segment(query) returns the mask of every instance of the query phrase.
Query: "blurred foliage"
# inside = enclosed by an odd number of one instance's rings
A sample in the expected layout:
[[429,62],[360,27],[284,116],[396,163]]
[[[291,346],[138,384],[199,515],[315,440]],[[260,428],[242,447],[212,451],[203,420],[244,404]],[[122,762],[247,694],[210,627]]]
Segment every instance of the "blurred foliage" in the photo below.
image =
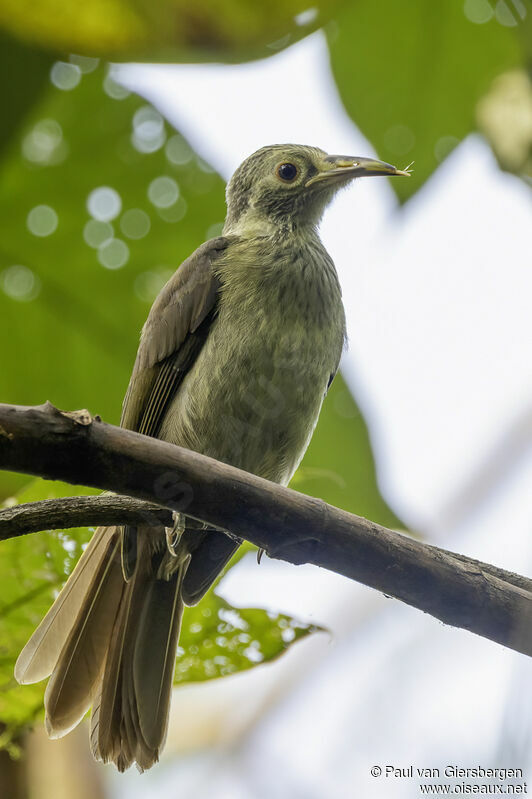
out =
[[[0,748],[9,745],[20,729],[42,714],[45,683],[19,686],[13,676],[15,660],[29,637],[49,608],[66,578],[71,572],[92,532],[86,529],[72,529],[67,531],[43,532],[2,542],[0,565],[0,718],[5,728],[0,740]],[[243,671],[276,658],[294,643],[320,628],[298,621],[288,616],[256,608],[233,608],[211,589],[199,605],[185,610],[180,638],[175,683],[207,680]],[[60,483],[34,480],[16,497],[20,503],[63,496],[73,493],[73,487]],[[234,565],[252,546],[244,545],[229,564]],[[77,494],[94,494],[92,490],[78,486],[74,490]]]
[[503,71],[532,61],[532,7],[529,1],[513,5],[502,0],[495,5],[485,0],[450,0],[444,3],[414,0],[404,3],[357,0],[348,4],[327,31],[333,72],[346,109],[357,125],[373,144],[381,158],[402,167],[414,159],[414,169],[411,180],[391,182],[402,201],[413,194],[460,141],[475,128],[475,104],[489,88],[493,79]]
[[[1,90],[0,101],[3,109],[8,109],[8,113],[4,113],[0,130],[0,157],[5,146],[10,140],[25,114],[31,107],[47,84],[49,70],[53,62],[51,57],[37,50],[30,50],[21,46],[13,39],[0,32],[0,82]],[[26,66],[21,70],[22,64]]]
[[186,0],[88,0],[80,4],[74,4],[68,0],[3,0],[0,9],[0,26],[29,44],[58,52],[74,52],[90,56],[97,56],[116,61],[236,61],[264,57],[284,48],[323,25],[344,0],[316,0],[310,8],[307,0],[196,0],[193,4]]

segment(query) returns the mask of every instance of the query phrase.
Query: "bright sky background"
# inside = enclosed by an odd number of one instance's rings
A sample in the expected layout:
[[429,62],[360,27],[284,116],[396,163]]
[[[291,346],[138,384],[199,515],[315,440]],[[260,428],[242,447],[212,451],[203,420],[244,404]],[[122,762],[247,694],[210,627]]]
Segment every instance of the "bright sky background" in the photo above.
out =
[[[435,541],[526,574],[532,571],[532,437],[532,193],[517,179],[499,172],[488,146],[477,136],[463,142],[404,211],[398,208],[388,180],[362,180],[339,196],[323,222],[322,235],[340,273],[348,318],[350,349],[343,363],[344,374],[366,414],[375,448],[383,493],[402,518]],[[435,766],[441,764],[531,767],[531,730],[529,661],[482,639],[444,627],[432,619],[341,578],[314,569],[262,563],[259,580],[254,563],[244,562],[225,584],[225,593],[234,603],[266,604],[326,623],[336,638],[300,644],[282,664],[257,670],[238,683],[229,679],[201,690],[211,709],[240,704],[256,707],[268,691],[276,693],[292,678],[298,686],[270,705],[264,719],[242,739],[236,733],[229,749],[209,751],[138,779],[135,774],[127,775],[127,797],[190,796],[212,799],[380,797],[413,797],[413,785],[406,780],[385,784],[368,773],[373,764]],[[317,34],[268,60],[240,66],[126,66],[118,69],[119,80],[147,97],[226,179],[247,154],[265,144],[289,141],[319,146],[331,152],[370,156],[373,150],[343,111],[330,71],[324,38]],[[457,509],[460,492],[488,463],[493,473],[477,503]],[[193,689],[178,701],[192,713],[202,714],[200,694]],[[124,794],[124,776],[114,782],[117,797]],[[519,422],[513,448],[508,436]]]

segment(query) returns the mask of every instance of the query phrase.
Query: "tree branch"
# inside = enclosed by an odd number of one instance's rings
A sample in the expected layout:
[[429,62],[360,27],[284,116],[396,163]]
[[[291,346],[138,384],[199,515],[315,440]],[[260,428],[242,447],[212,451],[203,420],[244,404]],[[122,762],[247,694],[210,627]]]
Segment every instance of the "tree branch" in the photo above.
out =
[[[15,505],[0,510],[0,541],[46,530],[131,524],[132,525],[158,525],[171,526],[174,521],[171,510],[152,503],[130,497],[113,494],[100,494],[93,496],[69,496]],[[430,550],[453,558],[464,564],[503,580],[532,594],[532,580],[509,571],[464,555],[426,544]]]
[[[246,539],[266,550],[268,554],[296,564],[309,562],[345,575],[427,612],[446,623],[466,629],[528,655],[532,654],[532,593],[530,580],[431,546],[314,499],[180,447],[106,424],[84,411],[65,413],[48,404],[38,407],[0,405],[0,467],[21,472],[114,491],[177,510]],[[89,516],[93,523],[116,521],[107,504],[104,517]],[[149,514],[161,512],[144,506],[134,511]],[[119,513],[134,513],[123,506]],[[81,510],[75,520],[81,524]]]
[[103,494],[96,496],[77,496],[57,498],[10,506],[0,511],[0,541],[44,530],[63,529],[78,527],[107,526],[129,524],[133,525],[146,524],[172,526],[173,518],[170,510],[151,503],[125,496]]

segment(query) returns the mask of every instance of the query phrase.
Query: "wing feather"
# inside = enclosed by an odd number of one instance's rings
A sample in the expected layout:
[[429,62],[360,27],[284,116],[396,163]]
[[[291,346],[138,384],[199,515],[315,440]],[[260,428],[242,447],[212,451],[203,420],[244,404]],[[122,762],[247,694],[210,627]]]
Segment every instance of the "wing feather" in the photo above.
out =
[[[169,359],[179,358],[180,353],[189,338],[194,335],[201,325],[213,316],[219,285],[213,266],[214,260],[228,247],[229,239],[221,237],[207,242],[200,247],[182,264],[157,297],[142,331],[138,353],[124,401],[120,426],[134,430],[156,429],[160,423],[160,415],[165,409],[164,397],[160,405],[158,392],[154,391],[161,371]],[[172,370],[172,362],[167,368],[174,379],[165,386],[165,397],[175,389],[174,383],[180,384],[184,375],[183,367]],[[188,371],[200,351],[192,346],[192,352],[187,352],[186,367]],[[209,327],[206,323],[207,330],[198,340],[203,344]],[[154,413],[157,402],[158,413]]]

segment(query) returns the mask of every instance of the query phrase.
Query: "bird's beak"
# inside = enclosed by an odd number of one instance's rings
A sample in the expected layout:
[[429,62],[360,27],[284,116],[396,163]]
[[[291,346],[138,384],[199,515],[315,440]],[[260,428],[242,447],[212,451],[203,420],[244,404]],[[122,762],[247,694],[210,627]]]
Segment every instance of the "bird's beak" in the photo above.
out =
[[329,155],[321,160],[318,173],[307,181],[306,186],[322,181],[333,182],[340,180],[368,176],[410,176],[410,166],[401,171],[394,166],[378,160],[361,157],[353,157],[334,155]]

